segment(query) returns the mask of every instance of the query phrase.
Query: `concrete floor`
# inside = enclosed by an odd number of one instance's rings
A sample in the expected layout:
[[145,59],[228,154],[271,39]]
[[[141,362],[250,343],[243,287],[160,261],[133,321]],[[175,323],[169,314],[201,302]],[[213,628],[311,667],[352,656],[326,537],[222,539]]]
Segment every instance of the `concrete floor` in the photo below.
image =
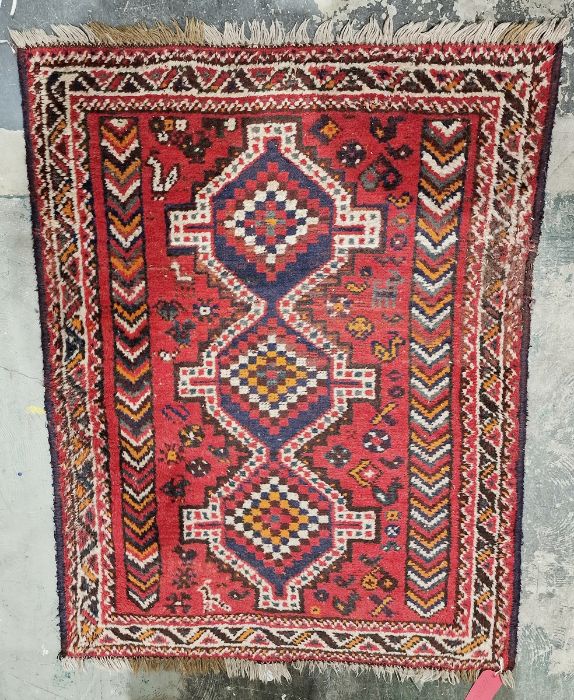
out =
[[[469,686],[432,683],[418,690],[413,683],[386,683],[370,675],[294,673],[291,684],[269,685],[221,676],[186,679],[175,673],[134,674],[99,670],[66,671],[57,660],[58,645],[51,478],[43,401],[42,369],[38,312],[17,78],[13,53],[7,42],[7,28],[45,26],[55,22],[77,23],[95,19],[118,23],[193,15],[217,23],[225,19],[278,18],[289,24],[309,16],[364,19],[370,14],[394,14],[397,27],[406,21],[489,18],[504,21],[533,17],[572,16],[572,0],[403,0],[399,2],[364,0],[228,0],[196,0],[192,6],[182,0],[0,0],[0,205],[0,533],[0,691],[0,700],[34,699],[207,700],[225,698],[273,700],[349,699],[399,700],[443,698],[452,700],[464,698]],[[504,688],[497,698],[570,700],[574,695],[574,311],[574,90],[571,83],[574,48],[568,40],[550,171],[543,233],[535,269],[524,517],[523,584],[515,691]]]

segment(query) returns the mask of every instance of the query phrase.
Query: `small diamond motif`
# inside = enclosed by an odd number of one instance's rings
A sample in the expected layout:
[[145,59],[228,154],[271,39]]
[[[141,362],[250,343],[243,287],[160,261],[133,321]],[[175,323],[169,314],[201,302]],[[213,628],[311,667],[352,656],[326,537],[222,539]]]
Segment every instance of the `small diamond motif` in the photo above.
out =
[[252,546],[263,553],[266,558],[278,562],[290,556],[304,544],[310,541],[320,530],[322,526],[327,526],[329,522],[329,514],[323,505],[323,510],[313,505],[288,485],[280,480],[279,476],[274,476],[260,485],[237,507],[225,519],[225,524],[250,542]]
[[256,190],[251,199],[245,200],[224,222],[225,228],[230,229],[236,237],[242,238],[246,246],[251,247],[257,255],[264,256],[265,263],[270,266],[274,265],[279,257],[284,255],[289,247],[295,245],[302,237],[306,236],[311,227],[319,224],[320,220],[316,211],[309,211],[306,205],[290,195],[284,187],[276,180],[271,179],[260,189]]
[[221,370],[221,378],[228,381],[229,385],[245,398],[262,413],[272,418],[279,418],[294,404],[328,379],[328,371],[318,369],[307,358],[292,351],[274,335],[270,335],[266,342],[253,347],[228,368]]

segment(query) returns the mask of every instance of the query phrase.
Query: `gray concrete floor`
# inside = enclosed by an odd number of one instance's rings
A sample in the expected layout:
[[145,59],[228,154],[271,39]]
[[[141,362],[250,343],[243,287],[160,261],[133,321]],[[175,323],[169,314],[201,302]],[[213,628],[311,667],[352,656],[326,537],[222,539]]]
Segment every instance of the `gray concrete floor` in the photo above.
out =
[[[95,700],[208,700],[224,698],[278,700],[348,700],[360,697],[370,700],[463,699],[469,685],[427,684],[420,691],[413,683],[384,682],[369,674],[294,673],[291,684],[271,685],[217,676],[187,679],[175,673],[136,674],[100,670],[66,671],[58,661],[57,607],[52,519],[52,488],[43,400],[42,367],[36,286],[33,261],[19,94],[14,55],[7,42],[0,43],[0,534],[0,700],[36,699]],[[524,515],[523,584],[515,690],[503,689],[497,698],[569,700],[574,697],[574,152],[574,92],[571,79],[574,49],[570,40],[565,45],[565,64],[549,177],[544,227],[535,268]],[[0,0],[0,41],[6,42],[8,27],[21,28],[99,19],[114,23],[182,17],[189,13],[216,24],[225,19],[278,18],[289,25],[306,17],[334,16],[341,20],[393,13],[397,27],[407,21],[487,18],[502,21],[535,17],[572,16],[572,0],[334,0],[196,0],[193,5],[182,0]]]

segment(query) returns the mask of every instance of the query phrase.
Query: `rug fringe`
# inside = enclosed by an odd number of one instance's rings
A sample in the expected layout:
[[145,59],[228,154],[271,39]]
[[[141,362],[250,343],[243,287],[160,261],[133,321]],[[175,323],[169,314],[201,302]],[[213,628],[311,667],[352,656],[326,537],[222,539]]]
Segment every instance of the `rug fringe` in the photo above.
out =
[[10,30],[12,42],[18,48],[45,46],[139,46],[162,45],[242,46],[265,47],[292,45],[313,45],[356,44],[385,45],[434,43],[477,44],[523,44],[560,43],[571,29],[569,19],[560,19],[496,24],[490,20],[467,24],[460,22],[443,22],[429,29],[426,22],[409,23],[395,30],[390,15],[382,22],[373,16],[364,24],[358,27],[352,20],[338,28],[333,18],[323,21],[312,31],[309,18],[287,30],[281,22],[274,20],[269,24],[258,20],[247,23],[225,22],[223,31],[194,18],[188,18],[181,24],[175,21],[168,23],[159,22],[150,26],[144,23],[118,27],[96,22],[79,25],[52,25],[52,34],[42,29]]
[[226,660],[214,658],[152,657],[78,657],[62,656],[60,660],[63,668],[68,671],[84,671],[94,668],[117,672],[122,671],[146,672],[161,671],[172,671],[192,676],[199,676],[226,671]]
[[[350,673],[357,675],[364,673],[373,673],[379,678],[387,680],[413,681],[420,689],[425,683],[439,681],[455,684],[462,682],[475,682],[482,670],[445,670],[425,668],[406,668],[395,666],[381,666],[311,661],[298,661],[290,663],[263,663],[242,659],[196,659],[176,657],[166,658],[152,657],[122,658],[110,657],[88,658],[79,658],[64,656],[61,660],[62,666],[67,670],[84,670],[95,667],[113,671],[131,670],[137,672],[172,671],[191,676],[199,676],[214,673],[224,673],[230,678],[242,677],[265,682],[291,681],[291,670],[316,672],[320,673],[333,672],[337,674]],[[512,671],[502,671],[500,674],[504,685],[511,688],[515,687]]]

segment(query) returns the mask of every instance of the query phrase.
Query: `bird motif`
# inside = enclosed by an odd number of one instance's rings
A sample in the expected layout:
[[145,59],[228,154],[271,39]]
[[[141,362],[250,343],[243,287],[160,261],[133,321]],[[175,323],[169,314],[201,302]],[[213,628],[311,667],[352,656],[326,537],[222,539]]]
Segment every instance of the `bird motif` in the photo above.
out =
[[152,167],[152,190],[159,199],[163,199],[165,195],[175,184],[179,177],[179,167],[177,164],[173,165],[166,176],[164,176],[161,162],[152,153],[147,160],[147,164]]
[[404,121],[404,117],[389,116],[385,125],[379,118],[375,117],[371,119],[370,127],[371,133],[379,142],[384,143],[391,141],[396,137],[398,124]]
[[380,360],[383,362],[389,362],[393,360],[398,356],[399,348],[405,344],[405,339],[403,338],[393,331],[391,332],[389,341],[385,344],[378,341],[373,341],[371,346],[373,354]]
[[356,608],[356,604],[360,597],[356,592],[352,592],[346,600],[336,597],[333,598],[333,607],[339,612],[344,615],[348,615],[353,612]]
[[373,487],[373,494],[383,505],[388,506],[394,504],[398,498],[398,492],[402,487],[402,485],[398,479],[393,479],[387,489],[385,490],[378,487]]

